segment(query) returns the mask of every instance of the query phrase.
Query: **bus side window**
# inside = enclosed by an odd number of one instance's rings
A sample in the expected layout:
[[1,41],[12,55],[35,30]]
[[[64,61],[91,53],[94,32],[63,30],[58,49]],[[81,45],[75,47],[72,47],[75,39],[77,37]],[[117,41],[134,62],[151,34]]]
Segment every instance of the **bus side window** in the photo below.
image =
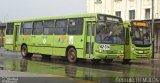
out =
[[26,35],[31,35],[32,33],[32,27],[33,23],[31,22],[24,22],[23,24],[22,22],[21,33],[21,34]]
[[56,27],[54,29],[54,34],[57,35],[65,35],[67,32],[67,20],[66,19],[64,20],[56,20]]
[[7,26],[6,35],[13,35],[14,23],[7,23]]
[[41,35],[43,32],[43,25],[42,21],[36,21],[38,22],[34,22],[33,29],[33,35]]
[[43,23],[44,29],[44,33],[43,31],[44,35],[53,35],[54,33],[55,24],[54,20],[48,20],[44,21],[44,25]]
[[71,35],[81,35],[83,32],[83,19],[81,18],[75,18],[73,19],[69,19],[68,28],[68,34]]

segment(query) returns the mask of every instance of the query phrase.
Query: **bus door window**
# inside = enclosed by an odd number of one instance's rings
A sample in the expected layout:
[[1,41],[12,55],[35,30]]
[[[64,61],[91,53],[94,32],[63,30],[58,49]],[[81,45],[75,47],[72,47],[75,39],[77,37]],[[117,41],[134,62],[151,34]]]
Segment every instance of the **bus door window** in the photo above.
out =
[[6,35],[13,35],[13,30],[14,24],[12,23],[8,23],[7,26]]
[[19,33],[20,25],[16,25],[16,31],[15,38],[16,36],[16,41],[18,41],[18,37]]

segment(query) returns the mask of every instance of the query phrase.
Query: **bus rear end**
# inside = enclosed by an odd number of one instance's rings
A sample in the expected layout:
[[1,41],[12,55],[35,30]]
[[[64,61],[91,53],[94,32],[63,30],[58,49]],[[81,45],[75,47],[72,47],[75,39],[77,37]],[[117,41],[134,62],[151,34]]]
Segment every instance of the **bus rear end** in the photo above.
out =
[[94,45],[95,51],[95,57],[93,58],[99,59],[103,59],[108,62],[112,62],[113,59],[122,58],[124,57],[124,52],[123,54],[124,48],[124,31],[123,26],[122,19],[118,17],[105,15],[98,15],[98,19],[96,28],[95,43],[95,47]]

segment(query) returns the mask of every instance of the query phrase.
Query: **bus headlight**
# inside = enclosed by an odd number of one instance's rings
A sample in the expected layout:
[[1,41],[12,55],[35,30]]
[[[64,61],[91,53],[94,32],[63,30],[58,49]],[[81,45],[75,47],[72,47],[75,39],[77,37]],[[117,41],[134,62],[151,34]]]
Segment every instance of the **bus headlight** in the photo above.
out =
[[124,53],[124,51],[122,50],[119,52]]
[[135,50],[132,46],[131,49],[131,51],[134,51]]
[[94,51],[101,53],[102,53],[103,50],[101,49],[97,49]]
[[100,48],[99,50],[100,54],[102,51]]

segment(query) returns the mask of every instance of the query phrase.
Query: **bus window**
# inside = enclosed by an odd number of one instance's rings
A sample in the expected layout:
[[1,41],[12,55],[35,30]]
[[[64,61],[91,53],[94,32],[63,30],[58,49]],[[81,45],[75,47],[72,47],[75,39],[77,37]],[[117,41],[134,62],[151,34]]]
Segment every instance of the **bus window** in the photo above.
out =
[[12,35],[13,33],[14,24],[12,23],[7,23],[7,26],[6,35]]
[[24,22],[26,23],[22,23],[21,34],[26,35],[31,35],[32,33],[32,27],[33,23],[31,22]]
[[67,20],[56,20],[56,27],[54,29],[54,34],[57,35],[65,35],[67,31]]
[[87,34],[86,32],[87,36],[90,36],[91,32],[90,34],[91,29],[90,31],[91,27],[91,24],[87,24]]
[[51,35],[55,32],[53,32],[54,30],[53,29],[55,28],[55,24],[54,20],[48,20],[43,22],[45,23],[43,24],[44,28],[44,35]]
[[36,22],[34,22],[33,29],[33,35],[41,35],[43,32],[43,23],[40,21]]
[[77,19],[77,25],[76,23],[77,27],[77,33],[78,31],[80,35],[81,34],[83,33],[83,19]]
[[68,32],[69,35],[81,35],[83,32],[83,19],[79,19],[81,18],[77,19],[69,19]]

